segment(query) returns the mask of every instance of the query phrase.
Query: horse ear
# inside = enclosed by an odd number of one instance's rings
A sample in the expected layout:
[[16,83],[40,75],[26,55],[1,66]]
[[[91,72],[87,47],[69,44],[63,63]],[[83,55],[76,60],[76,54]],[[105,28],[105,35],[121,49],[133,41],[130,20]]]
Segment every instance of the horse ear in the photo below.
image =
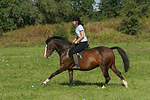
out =
[[49,39],[50,39],[49,35],[47,39],[45,42],[47,44]]

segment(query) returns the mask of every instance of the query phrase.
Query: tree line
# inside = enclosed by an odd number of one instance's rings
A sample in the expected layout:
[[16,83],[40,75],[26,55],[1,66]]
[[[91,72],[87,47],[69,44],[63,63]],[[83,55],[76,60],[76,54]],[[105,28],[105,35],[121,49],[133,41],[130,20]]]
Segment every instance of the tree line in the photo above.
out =
[[95,0],[1,0],[0,3],[0,31],[3,32],[8,31],[6,30],[11,30],[26,26],[26,25],[30,25],[47,24],[45,23],[52,24],[64,22],[68,22],[72,21],[72,17],[75,15],[79,15],[82,19],[89,21],[98,21],[109,18],[118,17],[122,17],[123,19],[121,23],[120,22],[120,26],[119,30],[128,34],[136,34],[136,33],[140,28],[139,18],[145,17],[149,17],[150,15],[150,0],[100,0],[99,6],[99,10],[98,11],[92,8],[95,3]]

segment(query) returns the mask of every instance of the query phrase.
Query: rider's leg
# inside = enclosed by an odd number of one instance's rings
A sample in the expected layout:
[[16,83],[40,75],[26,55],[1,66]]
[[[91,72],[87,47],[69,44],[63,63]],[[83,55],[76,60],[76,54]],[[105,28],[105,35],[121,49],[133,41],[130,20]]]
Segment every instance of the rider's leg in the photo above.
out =
[[76,54],[73,54],[74,62],[75,62],[75,66],[72,68],[80,69],[79,64],[78,58]]
[[75,64],[76,65],[72,68],[75,68],[80,69],[79,64],[78,57],[76,53],[80,52],[81,51],[87,46],[87,42],[82,42],[77,45],[76,46],[72,52]]

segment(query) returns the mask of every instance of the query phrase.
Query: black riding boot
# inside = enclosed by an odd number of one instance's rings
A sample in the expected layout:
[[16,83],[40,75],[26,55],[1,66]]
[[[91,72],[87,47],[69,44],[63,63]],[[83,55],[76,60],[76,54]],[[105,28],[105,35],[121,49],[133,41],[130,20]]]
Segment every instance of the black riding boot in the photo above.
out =
[[76,54],[73,54],[74,61],[75,65],[73,68],[80,69],[79,64],[78,58]]

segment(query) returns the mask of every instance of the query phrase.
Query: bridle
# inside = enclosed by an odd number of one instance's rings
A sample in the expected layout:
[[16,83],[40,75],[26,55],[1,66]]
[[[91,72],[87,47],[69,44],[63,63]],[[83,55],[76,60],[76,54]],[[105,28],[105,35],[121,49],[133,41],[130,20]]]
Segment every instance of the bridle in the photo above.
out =
[[[47,42],[50,43],[49,47],[46,43],[45,50],[45,55],[50,56],[52,53],[49,48],[52,48],[54,51],[54,48],[51,42]],[[50,54],[46,54],[47,48],[49,53],[50,51]]]
[[51,44],[50,45],[48,48],[48,51],[51,51],[49,49],[51,46],[54,51],[54,48],[51,42],[47,42]]
[[[59,50],[57,50],[53,53],[59,52],[58,53],[62,51],[70,48],[69,46],[68,48],[64,48]],[[49,50],[50,46],[54,51],[54,48],[51,42],[47,42],[51,45],[48,47],[48,51],[51,51]],[[51,54],[50,53],[50,55],[51,55]]]
[[61,49],[55,52],[59,52],[58,53],[62,51],[70,48],[71,47],[67,47],[69,48]]

